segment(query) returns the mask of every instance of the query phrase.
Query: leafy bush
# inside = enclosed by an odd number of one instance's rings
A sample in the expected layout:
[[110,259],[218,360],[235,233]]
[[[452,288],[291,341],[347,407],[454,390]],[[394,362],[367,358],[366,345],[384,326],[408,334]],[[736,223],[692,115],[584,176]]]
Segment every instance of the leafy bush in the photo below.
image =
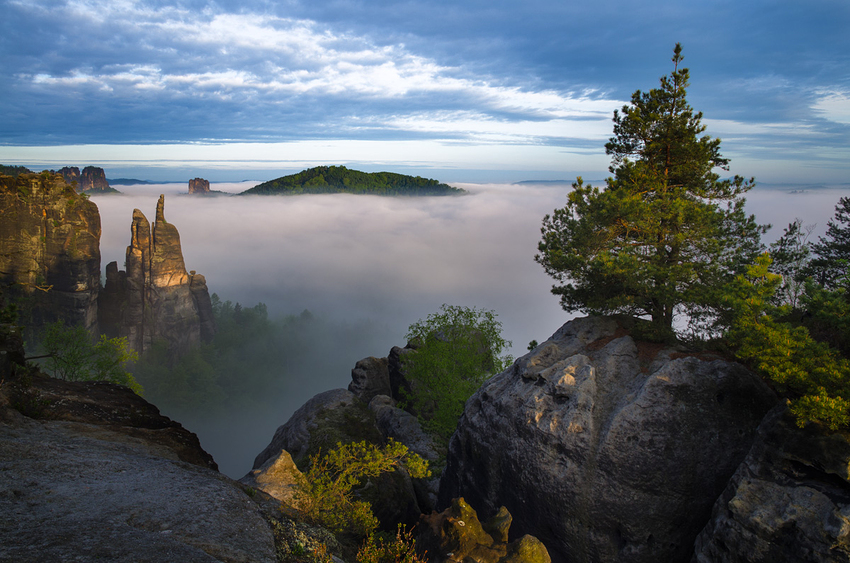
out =
[[466,401],[488,377],[507,368],[512,361],[511,355],[501,355],[511,343],[501,337],[501,325],[493,311],[444,304],[439,311],[411,325],[406,336],[416,346],[416,351],[403,357],[403,369],[410,383],[410,391],[402,390],[405,408],[410,408],[418,415],[426,430],[446,442],[455,430]]
[[395,537],[389,540],[371,533],[358,552],[356,558],[357,563],[424,563],[428,560],[418,556],[415,549],[415,542],[410,531],[404,531],[400,524]]
[[313,523],[323,526],[335,533],[347,533],[361,537],[366,536],[377,528],[379,522],[372,512],[370,503],[354,498],[354,489],[366,479],[405,466],[412,477],[421,478],[428,476],[427,462],[417,455],[409,452],[403,444],[391,440],[382,448],[367,442],[339,444],[325,455],[317,454],[310,457],[310,466],[306,474],[306,491],[298,497],[303,515]]
[[137,360],[137,353],[129,348],[126,338],[114,338],[110,339],[103,335],[94,343],[90,334],[83,326],[67,327],[59,321],[47,326],[42,336],[41,345],[47,358],[44,366],[56,378],[71,381],[82,381],[87,380],[106,381],[127,386],[141,396],[143,390],[126,367],[128,363]]

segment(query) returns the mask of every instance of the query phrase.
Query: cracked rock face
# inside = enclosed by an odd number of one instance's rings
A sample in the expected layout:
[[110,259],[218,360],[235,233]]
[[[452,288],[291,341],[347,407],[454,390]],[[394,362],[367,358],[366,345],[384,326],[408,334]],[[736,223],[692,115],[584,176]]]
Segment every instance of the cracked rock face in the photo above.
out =
[[439,506],[447,506],[451,499],[462,495],[487,519],[503,505],[515,516],[515,531],[534,535],[544,543],[555,561],[634,562],[689,561],[696,536],[708,520],[711,508],[750,447],[760,420],[776,401],[772,391],[741,365],[716,358],[690,355],[652,343],[637,342],[612,318],[591,317],[570,321],[544,343],[483,385],[469,400],[449,448],[448,463],[440,488]]
[[810,424],[804,429],[797,428],[792,418],[781,405],[764,418],[753,447],[714,506],[711,519],[697,539],[693,563],[793,563],[805,561],[830,562],[847,562],[850,558],[850,435],[846,432],[826,433],[818,425]]

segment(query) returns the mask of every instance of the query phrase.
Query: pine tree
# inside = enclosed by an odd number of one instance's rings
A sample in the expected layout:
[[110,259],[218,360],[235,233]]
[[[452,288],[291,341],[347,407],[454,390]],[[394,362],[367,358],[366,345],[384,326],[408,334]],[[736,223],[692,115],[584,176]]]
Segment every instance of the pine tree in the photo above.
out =
[[848,265],[850,265],[850,198],[842,196],[836,206],[834,219],[828,221],[826,235],[819,238],[818,242],[812,245],[812,252],[814,256],[810,262],[806,273],[814,277],[816,282],[825,288],[832,289],[838,286],[843,278],[848,275]]
[[632,96],[631,103],[614,112],[614,135],[605,147],[612,160],[605,190],[587,185],[578,177],[565,207],[544,218],[537,262],[562,285],[552,287],[565,310],[601,314],[620,313],[650,317],[657,328],[669,333],[677,313],[685,313],[692,319],[700,319],[713,310],[718,288],[752,262],[761,247],[760,236],[766,229],[744,214],[744,194],[755,184],[738,176],[722,181],[714,169],[728,170],[728,160],[720,155],[720,140],[703,134],[702,113],[695,113],[686,100],[689,70],[681,68],[681,44],[674,48],[674,72],[660,79],[660,87],[645,93],[638,90]]

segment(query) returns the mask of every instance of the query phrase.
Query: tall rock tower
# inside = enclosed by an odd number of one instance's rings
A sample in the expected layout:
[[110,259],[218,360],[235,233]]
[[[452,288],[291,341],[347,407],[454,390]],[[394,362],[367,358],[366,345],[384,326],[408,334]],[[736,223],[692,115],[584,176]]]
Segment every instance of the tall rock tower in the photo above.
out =
[[155,222],[151,225],[141,210],[134,210],[131,231],[131,241],[126,253],[126,271],[119,271],[116,262],[108,263],[106,271],[106,286],[101,294],[100,307],[101,329],[110,336],[125,336],[133,349],[144,353],[155,341],[164,341],[173,356],[178,356],[202,341],[211,341],[215,331],[210,295],[203,276],[186,270],[178,232],[175,226],[166,221],[164,215],[164,196],[161,194],[157,205]]

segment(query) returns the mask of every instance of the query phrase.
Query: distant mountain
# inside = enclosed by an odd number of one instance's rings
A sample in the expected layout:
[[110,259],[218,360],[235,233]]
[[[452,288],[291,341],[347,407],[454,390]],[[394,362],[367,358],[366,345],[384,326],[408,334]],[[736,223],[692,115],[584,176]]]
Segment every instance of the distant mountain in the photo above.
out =
[[141,185],[154,184],[154,182],[144,180],[125,178],[119,178],[115,179],[108,179],[109,185]]
[[456,195],[466,193],[464,190],[440,183],[436,180],[387,172],[369,173],[348,169],[343,166],[320,166],[263,183],[241,193],[240,195],[284,195],[336,193],[368,194],[398,196],[417,196]]

